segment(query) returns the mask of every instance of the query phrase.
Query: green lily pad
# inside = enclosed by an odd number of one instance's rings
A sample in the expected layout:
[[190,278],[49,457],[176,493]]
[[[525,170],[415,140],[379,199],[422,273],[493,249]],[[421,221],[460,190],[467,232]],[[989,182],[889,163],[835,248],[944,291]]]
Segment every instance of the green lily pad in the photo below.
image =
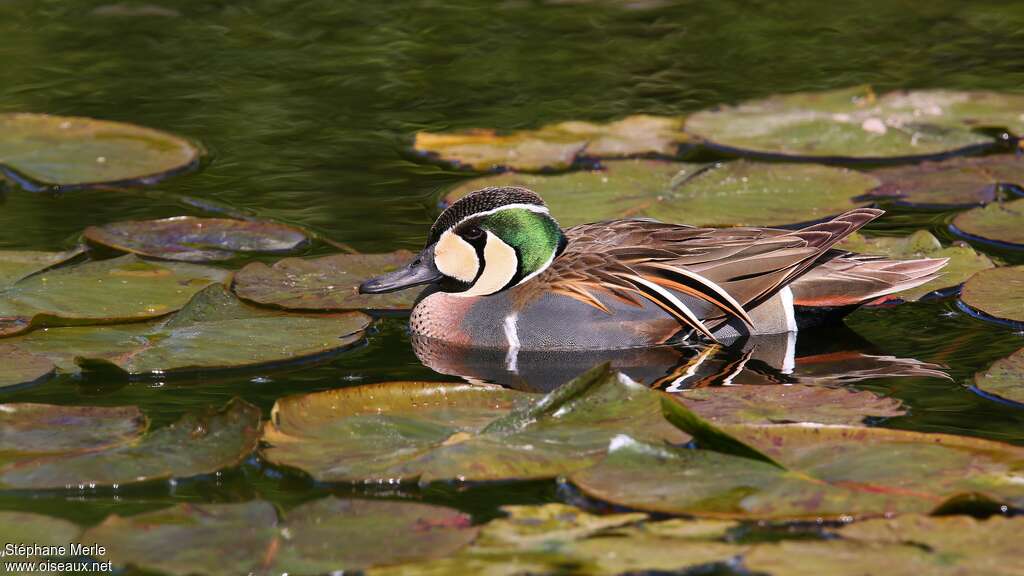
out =
[[594,467],[572,473],[571,481],[592,497],[641,510],[722,518],[787,520],[878,516],[899,513],[928,512],[961,493],[982,493],[994,501],[1018,508],[1024,506],[1024,485],[1020,472],[1024,467],[1024,449],[1006,444],[966,437],[839,425],[798,424],[714,426],[699,418],[675,400],[664,400],[665,416],[695,438],[702,449],[686,449],[646,443],[622,435],[613,440],[607,458]]
[[[6,547],[14,547],[9,553],[5,548],[2,558],[6,575],[29,576],[37,576],[41,574],[56,574],[60,572],[39,569],[29,570],[25,565],[20,569],[8,563],[23,562],[38,562],[48,557],[69,556],[70,544],[78,542],[82,531],[79,527],[69,521],[43,515],[23,512],[3,511],[0,515],[0,539]],[[59,553],[40,555],[34,554],[36,547],[42,547],[44,551],[59,552],[62,546],[66,554]]]
[[970,239],[990,242],[1013,248],[1024,248],[1024,198],[1011,201],[990,204],[984,207],[975,208],[959,214],[954,218],[951,227],[953,232]]
[[191,264],[148,262],[129,255],[115,259],[81,264],[27,277],[0,289],[0,336],[16,334],[34,327],[133,322],[164,316],[180,308],[197,292],[210,284],[224,282],[229,276],[228,271]]
[[1006,323],[1015,326],[1024,326],[1024,266],[1012,266],[995,268],[978,272],[965,283],[960,293],[960,303],[967,311],[979,316],[983,319]]
[[46,188],[69,189],[103,184],[150,183],[194,167],[198,162],[201,150],[184,139],[155,130],[130,124],[86,118],[22,113],[0,114],[0,165],[17,173],[19,183],[31,189]]
[[855,87],[828,91],[787,94],[699,112],[688,117],[685,130],[713,146],[733,151],[772,156],[869,160],[925,158],[953,152],[981,149],[994,145],[993,139],[975,129],[993,127],[1004,128],[1016,134],[1024,134],[1024,121],[1020,117],[1020,110],[1024,109],[1024,95],[936,90],[898,91],[876,96],[869,87]]
[[858,206],[851,198],[862,195],[879,184],[875,177],[847,169],[810,164],[778,164],[738,161],[710,165],[646,160],[606,161],[602,170],[553,175],[535,175],[508,173],[478,178],[460,184],[445,196],[444,201],[450,203],[482,187],[515,185],[530,188],[542,196],[563,227],[615,218],[644,217],[699,226],[780,225],[819,220]]
[[685,437],[657,416],[660,393],[619,377],[605,365],[594,369],[542,397],[489,386],[410,382],[351,387],[278,400],[264,431],[263,457],[271,463],[302,469],[320,481],[348,482],[461,480],[466,481],[538,479],[552,478],[591,464],[603,457],[610,437],[625,429],[643,438],[681,440]]
[[906,413],[898,399],[880,397],[871,392],[820,386],[796,385],[786,386],[748,385],[744,386],[728,386],[688,389],[678,393],[678,398],[685,402],[688,407],[701,417],[719,424],[756,424],[810,422],[824,424],[861,424],[868,417],[876,418],[901,416]]
[[179,505],[169,509],[128,517],[111,516],[101,524],[87,531],[82,539],[103,545],[108,550],[104,558],[120,566],[127,566],[174,575],[202,574],[231,576],[250,573],[326,574],[362,570],[372,566],[425,560],[454,553],[473,539],[477,533],[468,516],[452,509],[420,503],[339,499],[330,497],[301,505],[291,510],[279,522],[273,505],[259,500],[242,504]]
[[907,301],[916,301],[933,292],[961,284],[977,272],[996,266],[987,255],[977,252],[965,243],[958,243],[944,248],[937,238],[926,230],[919,230],[906,237],[869,237],[855,233],[843,240],[837,248],[865,254],[876,254],[899,260],[923,258],[949,258],[948,262],[940,271],[939,276],[922,285],[887,296],[889,300],[897,298]]
[[412,261],[414,254],[405,250],[382,254],[340,254],[311,259],[285,258],[271,266],[258,262],[250,263],[235,275],[233,289],[239,297],[258,304],[292,310],[312,310],[321,311],[363,309],[394,310],[410,309],[420,291],[415,289],[380,295],[361,295],[356,288],[366,279],[396,270]]
[[307,245],[309,240],[304,232],[296,228],[276,223],[218,218],[200,218],[183,216],[158,220],[120,222],[98,227],[88,227],[83,234],[83,238],[90,243],[120,251],[169,260],[197,262],[228,260],[242,253],[283,253],[295,251]]
[[0,251],[0,289],[5,288],[30,275],[59,265],[83,253],[84,248],[78,247],[72,250],[61,252],[24,251]]
[[16,347],[0,343],[0,388],[35,383],[46,379],[55,374],[56,366],[47,358],[30,353]]
[[[236,398],[221,410],[210,410],[200,414],[187,414],[175,423],[147,434],[128,437],[123,434],[126,421],[123,416],[112,423],[120,425],[105,447],[92,450],[68,450],[66,440],[58,438],[52,447],[40,441],[34,449],[17,448],[4,451],[0,459],[0,489],[59,489],[83,486],[111,486],[176,477],[187,477],[209,473],[238,464],[256,448],[259,433],[260,409]],[[68,426],[64,423],[60,430],[67,434]]]
[[421,132],[416,135],[414,147],[416,151],[457,166],[479,171],[491,171],[503,168],[529,172],[568,169],[583,155],[592,158],[607,158],[646,155],[674,156],[687,137],[682,130],[682,118],[635,115],[607,124],[573,121],[549,125],[536,130],[519,131],[508,134],[499,134],[492,130],[475,130],[458,133],[439,133]]
[[62,370],[74,372],[80,367],[87,370],[113,371],[128,376],[162,376],[175,373],[261,367],[312,359],[343,350],[360,340],[372,318],[359,312],[319,315],[296,315],[261,309],[242,303],[220,284],[214,284],[200,292],[181,310],[160,323],[134,325],[58,328],[34,332],[9,341],[26,351],[48,358]]
[[881,185],[869,193],[872,197],[889,198],[902,205],[930,207],[956,207],[986,204],[998,200],[1001,186],[1024,187],[1024,160],[1014,155],[995,155],[973,158],[953,158],[937,162],[923,162],[919,164],[880,169],[871,173],[881,180]]
[[0,455],[0,461],[6,461],[6,455],[19,454],[29,457],[33,455],[84,452],[103,450],[130,443],[144,433],[148,426],[148,421],[138,408],[133,406],[113,407],[66,406],[30,403],[0,404]]
[[974,376],[974,385],[984,393],[1015,402],[1024,404],[1024,347],[1008,357],[996,361],[989,369]]

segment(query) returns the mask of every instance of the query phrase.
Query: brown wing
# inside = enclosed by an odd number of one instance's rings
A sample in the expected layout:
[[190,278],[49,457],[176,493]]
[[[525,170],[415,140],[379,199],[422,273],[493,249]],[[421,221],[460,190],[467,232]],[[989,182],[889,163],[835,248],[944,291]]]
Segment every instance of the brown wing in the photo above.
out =
[[864,208],[850,211],[832,220],[795,231],[760,228],[736,228],[722,229],[700,228],[642,220],[620,220],[577,226],[566,230],[568,247],[534,283],[538,290],[562,293],[606,311],[597,294],[606,294],[635,305],[640,305],[640,298],[653,302],[683,323],[710,337],[710,331],[672,292],[687,294],[714,305],[721,313],[750,322],[746,312],[765,300],[810,268],[818,258],[841,239],[882,214],[881,210]]

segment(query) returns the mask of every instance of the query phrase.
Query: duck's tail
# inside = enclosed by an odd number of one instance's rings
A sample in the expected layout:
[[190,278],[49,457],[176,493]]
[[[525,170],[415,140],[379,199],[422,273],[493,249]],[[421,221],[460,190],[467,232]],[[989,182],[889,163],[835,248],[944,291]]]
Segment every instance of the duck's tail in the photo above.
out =
[[813,307],[839,307],[872,302],[902,291],[917,287],[939,276],[939,271],[947,262],[949,258],[929,258],[910,260],[891,260],[883,257],[842,252],[838,252],[835,256],[820,263],[791,284],[795,305]]

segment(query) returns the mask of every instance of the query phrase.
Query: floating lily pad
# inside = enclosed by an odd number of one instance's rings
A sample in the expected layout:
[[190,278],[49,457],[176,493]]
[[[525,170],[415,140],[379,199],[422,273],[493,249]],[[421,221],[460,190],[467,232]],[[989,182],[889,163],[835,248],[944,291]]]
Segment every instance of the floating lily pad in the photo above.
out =
[[935,236],[926,230],[919,230],[906,237],[868,237],[854,232],[836,247],[860,253],[882,255],[898,260],[905,260],[921,258],[949,258],[948,262],[940,271],[939,276],[922,285],[890,295],[888,299],[897,298],[907,301],[915,301],[932,292],[959,285],[979,271],[995,267],[994,263],[985,255],[962,243],[944,248]]
[[241,504],[181,505],[165,510],[128,517],[111,516],[101,524],[87,531],[82,539],[106,546],[106,558],[119,566],[131,566],[173,575],[205,574],[230,576],[251,573],[327,574],[362,570],[372,566],[424,560],[451,554],[470,542],[477,534],[468,516],[452,509],[419,503],[338,499],[330,497],[301,505],[288,512],[280,523],[272,504],[260,501]]
[[[210,284],[224,282],[229,276],[228,271],[191,264],[148,262],[129,255],[117,259],[86,263],[24,278],[0,290],[0,336],[15,334],[33,327],[120,323],[146,320],[166,315],[180,308],[197,292]],[[5,321],[9,327],[6,332],[1,331]]]
[[56,187],[63,189],[115,183],[150,183],[196,166],[200,155],[199,149],[184,139],[155,130],[130,124],[86,118],[23,113],[0,114],[0,165],[16,172],[20,183],[30,188]]
[[983,318],[1016,326],[1024,326],[1024,266],[994,268],[981,271],[970,278],[963,286],[960,297],[961,304],[974,314]]
[[954,219],[951,226],[952,231],[970,239],[991,242],[1001,245],[1014,248],[1024,248],[1024,198],[1007,202],[993,203],[983,207],[975,208],[959,214]]
[[79,247],[72,250],[60,252],[24,251],[0,251],[0,289],[5,288],[30,275],[53,267],[63,263],[83,253],[83,249]]
[[200,292],[183,308],[162,323],[138,325],[56,328],[32,333],[9,341],[25,350],[48,358],[64,371],[76,371],[78,366],[90,370],[112,370],[128,376],[164,375],[182,372],[251,368],[307,360],[343,350],[362,338],[362,332],[371,322],[370,316],[357,312],[322,315],[299,315],[261,309],[244,304],[219,284],[214,284]]
[[1006,444],[965,437],[887,429],[815,424],[737,425],[714,427],[671,399],[663,401],[667,418],[695,437],[701,449],[694,450],[641,442],[622,435],[613,440],[606,459],[594,467],[572,473],[571,480],[588,495],[639,510],[724,518],[786,520],[878,516],[898,513],[929,512],[959,493],[978,493],[1014,508],[1024,507],[1024,484],[1019,473],[1024,465],[1024,449]]
[[29,353],[16,347],[0,343],[0,388],[33,383],[46,379],[55,373],[56,367],[50,360],[44,357]]
[[719,424],[755,424],[809,422],[824,424],[861,424],[868,417],[874,418],[899,416],[906,413],[899,400],[880,397],[871,392],[820,386],[795,385],[789,386],[749,385],[687,389],[677,395],[690,409],[703,418]]
[[[69,521],[43,515],[23,512],[3,511],[0,515],[0,539],[5,547],[14,547],[9,551],[5,549],[1,559],[4,564],[4,574],[9,576],[14,575],[37,576],[41,574],[58,574],[58,571],[41,570],[37,565],[31,571],[26,565],[19,569],[12,563],[21,562],[38,562],[52,556],[62,556],[58,554],[39,555],[32,553],[37,547],[42,547],[46,550],[59,551],[60,547],[69,552],[70,544],[78,541],[82,531],[79,527]],[[19,553],[23,545],[30,554]]]
[[1024,404],[1024,347],[1008,357],[997,361],[987,370],[974,376],[974,385],[984,393],[1015,402]]
[[682,129],[682,119],[678,117],[663,117],[644,115],[635,115],[607,124],[573,121],[549,125],[539,129],[500,134],[492,130],[475,130],[459,133],[439,133],[421,132],[416,135],[414,147],[416,151],[452,164],[478,171],[490,171],[504,168],[529,172],[548,170],[564,170],[573,165],[580,156],[599,158],[651,155],[672,156],[676,154],[681,143],[688,139]]
[[[33,448],[22,447],[6,449],[0,461],[0,489],[58,489],[83,486],[110,486],[174,477],[186,477],[209,473],[238,464],[256,448],[261,410],[237,398],[221,410],[212,410],[199,414],[187,414],[175,423],[142,436],[138,427],[134,436],[127,436],[127,426],[136,425],[137,419],[128,419],[125,409],[120,409],[113,422],[103,424],[111,433],[106,445],[102,444],[104,438],[95,433],[89,435],[75,434],[76,442],[72,444],[52,432],[48,435],[34,429],[36,443]],[[90,442],[100,445],[95,449],[75,448],[76,444]],[[58,430],[64,434],[71,432],[67,423],[62,422]],[[46,444],[45,439],[53,439],[53,445]]]
[[1024,134],[1024,120],[1019,115],[1024,106],[1024,95],[936,90],[899,91],[877,96],[867,86],[828,91],[788,94],[700,112],[687,117],[685,130],[715,147],[758,155],[817,158],[870,160],[924,158],[954,152],[983,149],[994,143],[992,138],[975,130],[979,128],[1004,128],[1016,134]]
[[37,455],[51,453],[70,453],[103,450],[129,443],[144,433],[148,425],[146,417],[135,406],[115,407],[66,406],[31,403],[0,404],[0,454],[21,453],[28,455]]
[[315,310],[319,311],[365,309],[410,309],[420,291],[416,289],[381,295],[361,295],[356,288],[366,279],[396,270],[412,261],[414,254],[405,250],[383,254],[340,254],[311,259],[286,258],[271,266],[258,262],[250,263],[235,275],[233,289],[239,297],[258,304],[294,310]]
[[88,227],[83,234],[85,241],[120,251],[169,260],[197,262],[228,260],[242,253],[283,253],[295,251],[307,245],[308,239],[304,232],[296,228],[276,223],[218,218],[200,218],[184,216],[157,220],[120,222],[98,227]]
[[937,162],[924,162],[919,164],[874,170],[872,174],[881,180],[881,185],[868,193],[873,197],[890,198],[900,204],[929,207],[954,207],[987,204],[998,199],[1001,187],[1021,188],[1024,184],[1024,160],[1014,155],[995,155],[973,158],[953,158]]
[[652,440],[685,438],[658,416],[658,398],[662,395],[610,372],[607,366],[600,366],[542,397],[489,386],[408,382],[352,387],[281,399],[275,405],[270,422],[264,428],[264,457],[272,463],[299,468],[321,481],[361,482],[386,480],[427,482],[454,479],[471,481],[551,478],[594,463],[604,455],[609,439],[623,429]]
[[482,187],[516,185],[530,188],[542,196],[563,227],[615,218],[644,217],[699,226],[780,225],[819,220],[858,206],[851,198],[862,195],[879,184],[875,177],[846,169],[810,164],[777,164],[739,161],[708,165],[647,160],[606,161],[602,170],[553,175],[535,175],[508,173],[473,179],[460,184],[445,196],[445,202],[450,203]]

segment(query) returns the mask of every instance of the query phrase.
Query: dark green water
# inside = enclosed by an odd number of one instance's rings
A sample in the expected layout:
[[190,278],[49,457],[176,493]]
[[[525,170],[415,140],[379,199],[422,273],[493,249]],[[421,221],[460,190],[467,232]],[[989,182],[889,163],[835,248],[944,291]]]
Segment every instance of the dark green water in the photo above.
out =
[[[299,224],[365,252],[419,247],[436,212],[437,194],[466,175],[418,162],[406,152],[415,131],[483,126],[510,129],[569,119],[608,120],[632,113],[677,114],[716,104],[776,93],[870,83],[880,89],[921,87],[1018,90],[1024,85],[1024,3],[943,1],[813,2],[501,2],[185,1],[114,6],[101,2],[0,0],[0,110],[82,115],[132,122],[181,134],[202,143],[210,152],[203,169],[144,190],[88,191],[56,196],[10,190],[0,193],[0,248],[60,249],[74,244],[84,226],[128,219],[210,214],[180,200],[184,196],[269,219]],[[858,386],[902,399],[911,413],[885,422],[886,426],[974,435],[1024,444],[1024,411],[980,397],[965,387],[972,374],[1024,345],[1024,335],[965,316],[949,301],[857,312],[848,323],[881,353],[947,365],[953,378],[875,378]],[[451,380],[423,366],[412,352],[401,317],[379,321],[366,343],[325,363],[300,369],[162,382],[121,383],[64,377],[36,387],[0,393],[0,400],[141,406],[159,426],[185,412],[240,396],[268,410],[280,396],[358,384],[403,379]],[[0,508],[39,511],[93,523],[112,511],[126,514],[179,501],[239,501],[258,497],[289,504],[332,492],[420,499],[457,506],[486,519],[501,505],[572,497],[554,483],[389,490],[324,486],[253,460],[217,476],[113,490],[0,494]],[[886,234],[927,226],[946,240],[947,213],[900,213],[877,225]],[[1024,257],[1003,253],[998,256],[1020,263]],[[845,343],[800,342],[804,347]]]

